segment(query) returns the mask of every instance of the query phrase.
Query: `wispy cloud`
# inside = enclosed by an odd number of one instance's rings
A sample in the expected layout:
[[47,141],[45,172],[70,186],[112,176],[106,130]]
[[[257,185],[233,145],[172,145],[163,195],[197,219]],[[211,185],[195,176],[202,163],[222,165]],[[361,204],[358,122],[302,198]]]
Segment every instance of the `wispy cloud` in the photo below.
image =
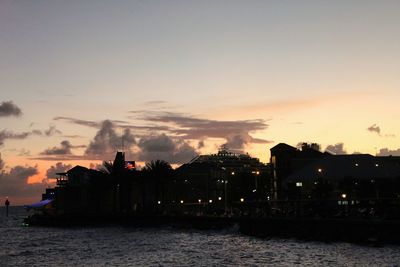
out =
[[101,124],[98,122],[96,122],[84,120],[68,117],[56,117],[52,119],[56,121],[63,121],[79,125],[95,128],[99,128]]
[[5,140],[10,139],[15,139],[20,140],[25,139],[33,133],[31,132],[29,132],[15,133],[11,131],[5,130],[1,131],[0,132],[0,146],[4,145]]
[[180,137],[186,140],[203,140],[209,138],[216,138],[225,139],[228,147],[232,149],[242,149],[246,144],[255,143],[261,144],[272,143],[268,140],[259,138],[255,138],[250,134],[267,129],[269,125],[267,124],[265,120],[260,119],[248,120],[224,121],[197,118],[192,116],[186,116],[180,113],[162,112],[158,112],[156,113],[144,113],[140,115],[144,118],[144,120],[162,124],[170,125],[169,133]]
[[82,148],[86,147],[85,145],[81,145],[77,146],[72,145],[69,140],[65,140],[60,143],[60,147],[55,147],[49,148],[40,153],[40,155],[48,155],[46,156],[55,155],[72,155],[72,149],[75,148]]

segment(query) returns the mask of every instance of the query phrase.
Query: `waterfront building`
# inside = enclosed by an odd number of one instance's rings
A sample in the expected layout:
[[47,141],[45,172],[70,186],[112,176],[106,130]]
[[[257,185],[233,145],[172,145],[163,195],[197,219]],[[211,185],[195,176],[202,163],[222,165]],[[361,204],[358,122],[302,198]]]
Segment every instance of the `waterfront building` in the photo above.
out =
[[227,213],[241,208],[250,203],[254,204],[261,202],[265,202],[269,199],[270,171],[269,165],[262,163],[258,159],[246,154],[236,154],[228,151],[225,147],[221,147],[217,154],[203,155],[198,156],[188,163],[183,165],[176,169],[174,179],[176,190],[176,195],[174,201],[183,201],[194,206],[201,206],[209,212],[221,213],[223,212]]
[[284,143],[280,143],[270,149],[271,158],[270,159],[270,163],[272,174],[271,194],[274,201],[282,200],[286,200],[288,196],[287,192],[284,185],[288,176],[289,176],[295,171],[300,169],[314,161],[320,158],[331,155],[328,153],[323,153],[319,151],[319,146],[316,144],[311,144],[303,143],[300,149],[293,147]]

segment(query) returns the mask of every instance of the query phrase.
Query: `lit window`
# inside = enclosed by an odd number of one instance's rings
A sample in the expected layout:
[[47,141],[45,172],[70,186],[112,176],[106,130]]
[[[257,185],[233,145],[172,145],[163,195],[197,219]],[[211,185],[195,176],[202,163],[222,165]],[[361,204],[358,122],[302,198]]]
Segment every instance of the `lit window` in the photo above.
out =
[[296,182],[296,187],[302,187],[302,182]]

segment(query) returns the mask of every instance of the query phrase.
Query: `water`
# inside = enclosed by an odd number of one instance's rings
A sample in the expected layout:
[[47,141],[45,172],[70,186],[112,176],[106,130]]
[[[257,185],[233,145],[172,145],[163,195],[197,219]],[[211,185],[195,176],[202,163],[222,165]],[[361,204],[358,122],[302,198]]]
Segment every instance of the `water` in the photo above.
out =
[[130,228],[116,227],[82,228],[66,228],[22,227],[21,222],[26,213],[23,208],[11,207],[10,216],[6,219],[4,208],[0,208],[0,266],[400,266],[400,246],[391,246],[375,247],[344,243],[332,243],[310,242],[282,239],[261,239],[240,235],[235,228],[220,231],[183,230],[170,228]]

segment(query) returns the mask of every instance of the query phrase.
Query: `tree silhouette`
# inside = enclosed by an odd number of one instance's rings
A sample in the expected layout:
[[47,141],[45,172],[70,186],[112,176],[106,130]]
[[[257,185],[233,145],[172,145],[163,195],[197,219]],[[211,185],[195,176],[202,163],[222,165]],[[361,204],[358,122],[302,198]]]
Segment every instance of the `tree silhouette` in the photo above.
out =
[[108,161],[103,161],[102,165],[97,168],[97,170],[105,174],[107,174],[112,175],[113,173],[113,166],[112,162]]
[[160,176],[167,176],[171,174],[172,170],[172,169],[171,165],[167,162],[163,160],[158,160],[152,161],[154,160],[151,161],[146,163],[144,168],[142,169],[144,173],[150,174],[155,177]]
[[[147,180],[146,184],[152,184],[153,196],[155,200],[159,201],[163,204],[165,203],[167,192],[167,186],[169,182],[172,175],[173,170],[171,166],[168,162],[161,160],[156,160],[154,161],[147,162],[145,166],[142,170],[145,178]],[[144,192],[146,194],[150,192]]]

